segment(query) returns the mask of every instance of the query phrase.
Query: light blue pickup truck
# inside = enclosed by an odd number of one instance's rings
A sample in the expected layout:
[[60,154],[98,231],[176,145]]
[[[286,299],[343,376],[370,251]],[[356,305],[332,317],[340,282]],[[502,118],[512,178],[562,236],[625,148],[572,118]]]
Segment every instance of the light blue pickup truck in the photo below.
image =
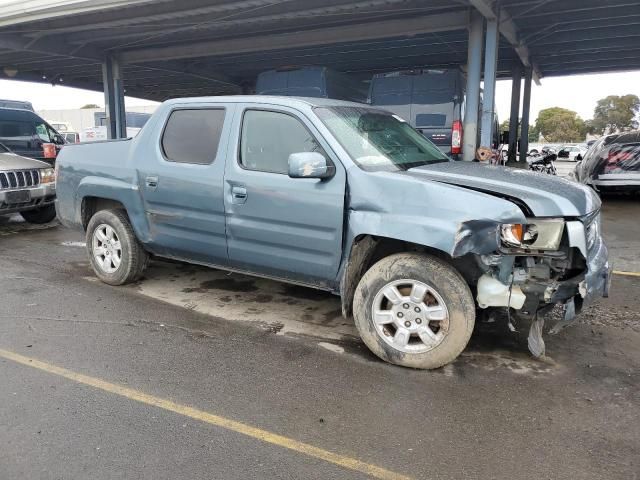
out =
[[508,310],[510,318],[530,322],[529,348],[536,356],[545,353],[542,332],[545,312],[558,303],[564,306],[564,317],[554,331],[569,323],[591,300],[607,294],[610,272],[607,250],[600,232],[600,200],[586,187],[549,176],[474,163],[453,162],[397,115],[364,105],[333,100],[261,96],[239,96],[181,99],[164,102],[135,139],[65,146],[57,160],[57,214],[64,224],[85,230],[90,260],[98,278],[114,286],[138,280],[152,255],[266,277],[329,291],[341,296],[344,316],[353,318],[364,342],[379,357],[395,364],[417,368],[436,368],[451,362],[463,351],[472,333],[477,311]]

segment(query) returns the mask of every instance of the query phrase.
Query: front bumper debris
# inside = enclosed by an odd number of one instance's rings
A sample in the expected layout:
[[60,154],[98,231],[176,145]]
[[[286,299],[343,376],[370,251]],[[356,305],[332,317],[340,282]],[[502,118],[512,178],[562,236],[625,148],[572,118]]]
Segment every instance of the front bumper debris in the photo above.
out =
[[[584,276],[569,280],[562,283],[551,298],[552,303],[562,303],[563,307],[562,318],[550,329],[549,334],[556,334],[566,327],[572,324],[582,309],[602,297],[608,297],[612,275],[612,266],[608,259],[608,250],[602,238],[598,236],[587,251],[587,270]],[[545,346],[542,334],[544,326],[544,317],[535,315],[531,323],[528,339],[529,350],[536,358],[545,355]],[[577,294],[574,293],[577,287]]]

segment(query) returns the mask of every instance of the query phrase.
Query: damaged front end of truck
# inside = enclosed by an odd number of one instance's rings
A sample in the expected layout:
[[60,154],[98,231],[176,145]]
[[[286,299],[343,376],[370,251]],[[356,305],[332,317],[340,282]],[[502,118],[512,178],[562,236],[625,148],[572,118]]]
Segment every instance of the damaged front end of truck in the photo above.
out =
[[531,353],[538,357],[544,355],[545,347],[542,335],[546,314],[556,305],[562,305],[562,316],[548,332],[553,334],[572,323],[583,308],[598,297],[608,295],[611,273],[606,246],[601,237],[600,214],[598,210],[584,216],[573,218],[527,218],[525,223],[512,224],[466,223],[461,226],[457,236],[459,240],[453,252],[454,257],[470,252],[475,260],[480,273],[475,279],[477,306],[488,311],[493,308],[506,309],[510,327],[514,329],[512,317],[530,321],[528,344]]

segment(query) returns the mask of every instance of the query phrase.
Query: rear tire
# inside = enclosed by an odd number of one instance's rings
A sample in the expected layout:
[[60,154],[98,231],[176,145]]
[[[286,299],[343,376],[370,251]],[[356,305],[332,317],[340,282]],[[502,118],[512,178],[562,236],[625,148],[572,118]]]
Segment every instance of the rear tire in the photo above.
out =
[[20,214],[24,220],[30,223],[37,224],[41,224],[48,223],[52,221],[56,218],[56,214],[55,205],[48,205],[32,210],[24,211],[20,212]]
[[139,280],[148,264],[149,256],[136,237],[128,218],[124,210],[99,210],[89,221],[86,233],[86,245],[92,267],[97,277],[102,281],[111,285],[122,285]]
[[353,306],[355,323],[362,339],[372,352],[380,358],[393,364],[420,369],[435,369],[452,362],[465,348],[473,331],[475,320],[475,303],[469,287],[457,270],[438,258],[422,254],[401,253],[389,256],[379,261],[364,274],[356,289]]

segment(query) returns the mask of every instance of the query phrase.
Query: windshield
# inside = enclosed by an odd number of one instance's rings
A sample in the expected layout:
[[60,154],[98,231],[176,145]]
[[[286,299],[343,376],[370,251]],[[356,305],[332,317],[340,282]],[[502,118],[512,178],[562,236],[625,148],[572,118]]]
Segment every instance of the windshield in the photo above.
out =
[[450,161],[438,148],[399,117],[383,111],[364,107],[338,107],[317,107],[314,111],[343,147],[358,166],[367,171],[387,171],[404,170],[433,163]]

